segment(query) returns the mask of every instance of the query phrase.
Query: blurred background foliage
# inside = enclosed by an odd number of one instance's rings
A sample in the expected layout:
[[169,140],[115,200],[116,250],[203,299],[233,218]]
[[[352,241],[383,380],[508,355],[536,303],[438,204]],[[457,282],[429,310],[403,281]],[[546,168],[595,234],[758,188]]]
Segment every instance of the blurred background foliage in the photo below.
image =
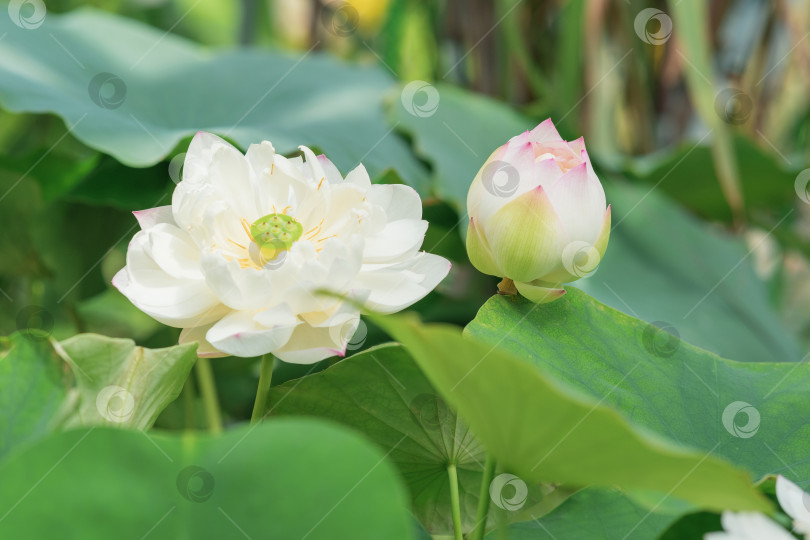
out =
[[[48,17],[90,7],[130,19],[203,45],[198,54],[247,47],[279,52],[286,64],[267,66],[282,74],[289,63],[311,77],[300,85],[334,96],[346,87],[369,88],[375,84],[341,65],[367,66],[371,77],[389,87],[382,102],[358,105],[380,108],[390,138],[410,154],[373,171],[378,181],[414,183],[421,190],[430,227],[424,248],[452,259],[455,269],[439,290],[415,306],[424,319],[466,324],[494,289],[494,281],[469,266],[463,244],[466,188],[489,153],[509,137],[551,116],[566,139],[584,136],[615,211],[612,245],[600,271],[581,286],[600,300],[646,321],[669,321],[684,339],[736,360],[798,361],[810,340],[810,195],[800,181],[810,158],[810,3],[802,1],[716,0],[711,2],[484,0],[243,0],[237,3],[208,0],[48,0]],[[61,339],[82,331],[132,338],[144,347],[174,345],[178,332],[150,320],[110,286],[111,277],[124,264],[127,242],[137,228],[130,211],[169,203],[173,184],[170,164],[199,126],[183,125],[157,159],[136,159],[126,151],[104,153],[104,145],[65,127],[66,109],[27,107],[11,99],[14,85],[0,86],[0,187],[0,291],[0,334],[40,327]],[[254,368],[252,360],[234,360],[217,366],[224,408],[235,418],[248,416],[255,382],[244,375]],[[170,97],[138,95],[140,111],[150,102],[174,111]],[[298,94],[270,97],[276,107],[298,109]],[[370,323],[359,345],[366,347],[386,340]],[[282,365],[278,382],[302,375],[302,367]],[[426,81],[407,104],[401,91],[411,81]],[[339,152],[318,145],[316,118],[309,143],[339,160]],[[337,68],[325,67],[310,59],[322,55],[340,58]],[[160,422],[182,424],[181,410],[168,409]],[[236,97],[250,79],[225,81]],[[263,117],[269,131],[288,128]],[[334,137],[356,137],[333,127]],[[433,90],[440,96],[437,108],[430,105]],[[137,134],[148,145],[151,132]],[[126,79],[133,97],[137,83]],[[697,300],[700,310],[686,312]]]

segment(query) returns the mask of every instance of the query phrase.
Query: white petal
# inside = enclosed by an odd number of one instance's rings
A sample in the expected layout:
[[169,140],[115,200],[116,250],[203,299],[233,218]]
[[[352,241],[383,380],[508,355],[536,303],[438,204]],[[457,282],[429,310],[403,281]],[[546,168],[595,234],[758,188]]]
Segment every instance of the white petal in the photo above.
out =
[[206,339],[217,349],[232,355],[242,357],[252,357],[275,352],[279,349],[289,340],[294,328],[300,323],[291,313],[286,305],[275,307],[275,317],[271,317],[265,312],[265,320],[275,320],[279,323],[270,327],[257,323],[254,319],[254,313],[250,311],[235,311],[224,317],[210,328],[206,334]]
[[779,503],[784,511],[794,520],[794,524],[796,531],[804,534],[810,533],[810,495],[800,488],[794,483],[780,475],[777,477],[776,486],[776,493]]
[[363,259],[363,263],[379,263],[394,262],[400,259],[415,255],[421,246],[429,223],[423,220],[400,219],[389,223],[379,232],[366,238]]
[[533,142],[542,143],[546,142],[561,141],[563,140],[559,134],[552,120],[548,118],[537,126],[531,131],[531,138]]
[[181,331],[178,342],[180,345],[193,342],[198,342],[197,353],[197,357],[206,357],[211,358],[228,356],[228,354],[218,350],[208,342],[205,336],[207,332],[214,323],[208,325],[190,328],[186,328]]
[[220,252],[210,252],[203,255],[200,264],[209,288],[219,299],[222,303],[236,310],[256,310],[271,304],[275,296],[278,297],[277,286],[273,281],[273,271],[261,270],[254,268],[242,268],[237,260],[226,260]]
[[163,223],[150,228],[147,233],[148,243],[148,249],[152,258],[166,273],[175,278],[193,280],[199,280],[203,278],[199,263],[199,252],[197,247],[192,241],[188,234],[171,224]]
[[162,206],[133,212],[142,230],[146,230],[158,224],[164,223],[175,224],[172,213],[172,205],[165,205],[167,206]]
[[434,289],[447,275],[451,266],[450,262],[439,256],[426,253],[420,253],[410,259],[400,263],[389,265],[364,265],[355,283],[355,288],[369,291],[369,297],[366,305],[369,309],[383,313],[391,313],[399,311],[421,299]]
[[604,191],[597,178],[588,174],[588,165],[584,163],[569,171],[547,189],[547,193],[556,212],[560,218],[571,242],[582,241],[592,244],[596,241],[602,228],[606,207],[606,201]]
[[762,514],[754,512],[733,512],[727,511],[722,514],[721,521],[725,533],[710,533],[704,536],[704,540],[795,540],[795,538],[779,525]]
[[[344,356],[347,342],[343,340],[348,332],[342,330],[346,327],[342,325],[335,327],[313,327],[307,324],[301,324],[295,330],[285,346],[273,353],[284,362],[302,364],[311,364],[333,356]],[[355,320],[359,321],[359,317]]]
[[[417,192],[409,186],[398,184],[379,184],[371,186],[367,193],[367,198],[370,203],[380,206],[386,214],[388,221],[394,221],[402,219],[421,219],[422,215],[422,205],[421,200]],[[347,181],[354,172],[347,176]]]
[[316,158],[320,164],[323,171],[326,177],[326,181],[332,184],[342,183],[344,180],[340,172],[334,164],[324,155],[320,153]]
[[362,164],[359,164],[356,168],[349,172],[345,178],[345,182],[352,184],[365,192],[370,190],[372,186],[368,172]]

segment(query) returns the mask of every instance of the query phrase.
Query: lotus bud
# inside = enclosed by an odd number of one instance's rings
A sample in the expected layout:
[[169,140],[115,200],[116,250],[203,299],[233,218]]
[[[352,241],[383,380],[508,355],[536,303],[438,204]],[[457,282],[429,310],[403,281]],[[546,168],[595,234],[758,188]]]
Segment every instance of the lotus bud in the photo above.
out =
[[513,137],[491,155],[475,177],[468,194],[467,207],[470,219],[466,243],[469,257],[473,265],[483,273],[504,278],[498,288],[502,294],[513,294],[517,292],[536,303],[551,302],[566,293],[562,286],[594,272],[606,251],[610,230],[610,207],[606,205],[604,190],[593,169],[582,138],[567,143],[560,136],[550,118],[532,130]]

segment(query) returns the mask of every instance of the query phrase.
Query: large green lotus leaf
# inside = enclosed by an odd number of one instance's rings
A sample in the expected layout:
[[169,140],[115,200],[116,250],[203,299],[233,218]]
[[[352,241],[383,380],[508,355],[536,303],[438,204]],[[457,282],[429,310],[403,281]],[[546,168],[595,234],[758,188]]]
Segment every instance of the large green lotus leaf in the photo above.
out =
[[590,487],[579,491],[547,515],[528,521],[509,525],[504,536],[499,536],[502,531],[493,531],[487,536],[487,540],[549,540],[573,538],[581,538],[591,540],[649,540],[657,538],[673,523],[678,519],[679,514],[671,511],[653,511],[629,497],[620,490]]
[[91,334],[80,334],[61,343],[65,359],[71,367],[76,381],[77,403],[75,408],[65,420],[65,427],[96,425],[124,426],[145,429],[151,427],[158,415],[179,395],[192,368],[197,360],[195,343],[159,349],[148,349],[137,346],[131,339],[120,339]]
[[66,395],[67,382],[70,376],[64,369],[64,364],[54,352],[48,340],[34,331],[24,331],[0,339],[0,460],[14,448],[25,444],[45,435],[55,429]]
[[3,488],[0,492],[0,538],[114,538],[122,536],[155,539],[198,538],[329,539],[341,538],[406,540],[413,537],[412,519],[407,508],[407,496],[395,470],[380,451],[356,435],[336,426],[308,419],[280,419],[253,427],[240,427],[217,437],[192,433],[147,435],[138,431],[92,428],[60,433],[15,456],[0,467]]
[[[446,404],[401,345],[390,344],[376,347],[354,355],[319,373],[271,388],[269,409],[273,415],[304,415],[330,419],[360,431],[386,451],[393,462],[397,465],[411,492],[413,513],[430,532],[452,534],[448,464],[457,464],[463,530],[474,528],[485,455],[479,442],[453,410]],[[569,494],[567,490],[553,490],[543,486],[531,485],[527,494],[527,509],[553,506]]]
[[[518,475],[525,482],[555,482],[571,485],[600,485],[659,492],[663,501],[671,496],[708,509],[767,509],[771,506],[753,486],[748,473],[712,455],[712,451],[689,449],[634,425],[616,410],[561,381],[511,352],[502,344],[494,344],[470,335],[462,336],[461,329],[447,324],[424,325],[409,315],[377,318],[378,323],[405,346],[431,382],[448,402],[455,407],[487,449],[506,470]],[[572,316],[556,323],[574,342],[581,337],[576,328],[585,326],[588,321]],[[498,324],[497,333],[504,342],[514,330],[514,325]],[[694,418],[685,416],[683,422],[709,421],[706,416]],[[634,335],[631,342],[623,338],[623,347],[632,347],[638,338]],[[659,388],[668,381],[657,381]],[[594,373],[593,378],[599,380],[600,374]]]
[[314,52],[291,54],[248,49],[214,52],[168,33],[113,15],[86,9],[63,15],[48,14],[40,28],[26,30],[17,27],[8,16],[0,19],[0,79],[0,105],[14,112],[57,113],[72,129],[72,134],[89,146],[109,154],[129,166],[150,166],[164,159],[184,139],[203,129],[227,137],[242,146],[270,139],[281,153],[295,151],[300,144],[312,145],[326,152],[344,173],[362,161],[374,177],[393,167],[408,184],[424,190],[424,170],[403,142],[386,123],[382,103],[394,82],[382,68],[351,66]]
[[[596,274],[580,282],[586,291],[610,306],[647,321],[666,321],[677,328],[683,338],[722,356],[742,361],[796,361],[802,356],[795,337],[786,330],[768,301],[766,286],[755,276],[749,251],[740,239],[717,231],[691,217],[649,186],[633,187],[600,172],[612,211],[613,229],[605,257]],[[473,178],[488,156],[511,137],[532,126],[531,122],[503,103],[442,85],[435,87],[440,99],[435,112],[425,117],[413,116],[399,102],[394,109],[395,118],[413,137],[417,152],[433,164],[436,171],[436,191],[462,210],[461,231],[466,230],[466,195]],[[701,170],[688,173],[706,183],[717,183],[712,168],[708,162]],[[678,175],[691,166],[686,161],[659,173]]]
[[618,410],[631,421],[678,443],[727,460],[750,471],[758,478],[770,473],[780,473],[799,481],[810,476],[807,443],[810,437],[810,366],[806,363],[752,363],[727,360],[691,345],[667,332],[667,328],[650,325],[607,307],[577,289],[569,287],[566,295],[558,301],[540,306],[515,298],[496,297],[489,300],[466,330],[468,334],[521,357],[541,371]]
[[596,273],[576,284],[599,300],[634,317],[668,326],[682,338],[722,356],[741,361],[764,361],[791,362],[800,360],[804,354],[794,336],[787,331],[770,306],[766,287],[753,271],[750,251],[740,239],[707,227],[651,189],[611,182],[606,188],[608,199],[613,204],[614,228],[606,254]]

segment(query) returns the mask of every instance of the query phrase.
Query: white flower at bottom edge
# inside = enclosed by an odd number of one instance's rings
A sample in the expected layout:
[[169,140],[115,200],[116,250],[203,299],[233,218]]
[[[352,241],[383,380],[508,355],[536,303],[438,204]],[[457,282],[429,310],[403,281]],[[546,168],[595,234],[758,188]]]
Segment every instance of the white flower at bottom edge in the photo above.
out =
[[428,225],[421,217],[421,199],[412,188],[402,185],[372,185],[362,164],[344,178],[330,161],[301,146],[305,159],[279,156],[269,142],[251,145],[245,155],[219,137],[201,132],[192,139],[184,164],[183,178],[174,191],[171,205],[135,212],[141,228],[129,244],[126,266],[113,278],[113,283],[135,306],[160,322],[181,329],[180,343],[199,341],[199,356],[255,356],[270,353],[289,363],[312,363],[334,355],[345,355],[346,345],[359,324],[359,311],[355,303],[315,292],[328,289],[384,314],[399,311],[427,295],[447,274],[451,264],[441,257],[419,251]]
[[[723,512],[721,520],[724,532],[715,532],[704,535],[704,540],[795,540],[795,537],[778,524],[762,514],[754,512]],[[795,484],[780,475],[776,481],[776,492],[777,498],[784,512],[793,519],[794,532],[804,535],[805,540],[810,540],[810,494],[805,492]]]

